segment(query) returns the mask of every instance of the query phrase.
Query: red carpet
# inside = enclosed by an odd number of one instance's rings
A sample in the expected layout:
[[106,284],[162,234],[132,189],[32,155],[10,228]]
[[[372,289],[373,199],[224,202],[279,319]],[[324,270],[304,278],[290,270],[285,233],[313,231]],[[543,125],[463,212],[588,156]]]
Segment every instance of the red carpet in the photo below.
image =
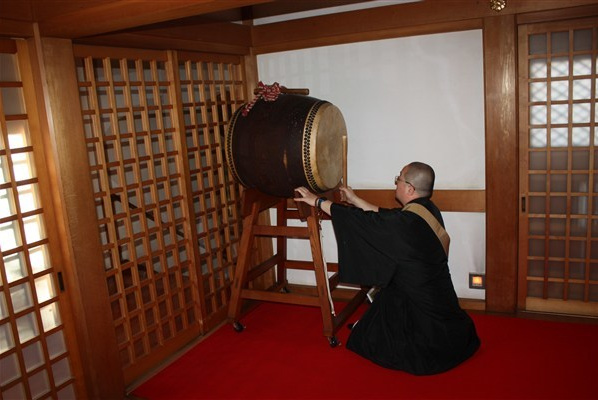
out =
[[[480,350],[470,359],[458,367],[440,375],[418,377],[380,367],[354,354],[342,345],[332,349],[323,335],[320,309],[272,303],[264,303],[241,320],[247,328],[241,333],[235,332],[230,325],[225,325],[163,370],[133,391],[133,395],[150,400],[155,399],[598,399],[598,325],[541,321],[476,314],[472,315],[482,342]],[[346,342],[349,331],[342,327],[337,336],[342,343]]]

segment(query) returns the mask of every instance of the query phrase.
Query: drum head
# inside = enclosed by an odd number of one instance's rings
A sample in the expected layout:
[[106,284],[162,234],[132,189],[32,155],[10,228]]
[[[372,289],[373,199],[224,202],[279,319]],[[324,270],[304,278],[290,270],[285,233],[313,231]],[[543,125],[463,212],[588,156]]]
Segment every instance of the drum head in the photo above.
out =
[[310,184],[312,190],[319,192],[329,190],[337,186],[342,178],[343,152],[343,138],[347,133],[344,119],[339,109],[331,103],[326,102],[321,104],[314,116],[310,128],[310,117],[306,122],[306,127],[304,131],[304,144],[306,144],[304,151],[308,150],[308,155],[303,157],[305,163],[308,159],[308,165],[304,165],[307,179]]

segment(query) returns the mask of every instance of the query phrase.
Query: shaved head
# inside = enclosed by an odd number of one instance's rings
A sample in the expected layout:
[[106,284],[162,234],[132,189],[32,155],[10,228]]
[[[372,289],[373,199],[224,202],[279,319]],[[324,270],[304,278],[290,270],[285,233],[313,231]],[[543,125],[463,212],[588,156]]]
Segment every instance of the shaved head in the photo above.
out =
[[433,193],[435,174],[433,168],[426,164],[421,162],[412,162],[406,166],[405,175],[405,180],[411,183],[417,192],[423,197],[431,197]]

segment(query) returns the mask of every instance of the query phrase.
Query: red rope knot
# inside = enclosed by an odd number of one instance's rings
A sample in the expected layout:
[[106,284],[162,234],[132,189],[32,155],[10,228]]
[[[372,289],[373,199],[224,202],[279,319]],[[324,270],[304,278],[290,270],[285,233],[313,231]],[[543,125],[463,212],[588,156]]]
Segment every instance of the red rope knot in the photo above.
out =
[[250,103],[246,104],[243,109],[242,114],[243,116],[247,116],[249,112],[253,107],[258,100],[262,99],[265,101],[275,101],[278,97],[281,92],[281,88],[278,81],[271,85],[267,85],[260,81],[257,88],[258,92]]

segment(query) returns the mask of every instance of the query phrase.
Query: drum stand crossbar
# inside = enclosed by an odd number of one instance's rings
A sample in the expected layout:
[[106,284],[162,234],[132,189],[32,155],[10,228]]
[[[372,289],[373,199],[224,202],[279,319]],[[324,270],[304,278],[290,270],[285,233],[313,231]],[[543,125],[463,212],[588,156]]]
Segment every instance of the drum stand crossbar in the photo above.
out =
[[[316,209],[301,202],[296,203],[285,198],[272,197],[253,189],[249,189],[244,193],[243,210],[243,230],[239,247],[238,257],[229,306],[228,319],[237,332],[243,332],[244,326],[240,323],[241,307],[243,299],[284,303],[320,307],[323,321],[323,334],[327,337],[331,347],[336,347],[339,343],[335,335],[338,330],[365,300],[369,289],[365,287],[357,291],[339,313],[335,313],[331,301],[331,292],[335,290],[339,283],[337,263],[324,263],[320,235],[320,223],[321,217]],[[289,292],[286,273],[287,269],[314,270],[317,295]],[[265,261],[255,266],[251,265],[252,256],[251,251],[254,239],[261,236],[277,238],[277,253]],[[301,238],[310,240],[313,262],[286,260],[286,238]],[[276,283],[266,290],[250,288],[249,283],[276,266]],[[258,225],[258,215],[263,211],[273,207],[277,209],[276,225]],[[306,227],[292,227],[287,225],[287,220],[298,219],[308,222]],[[332,199],[332,192],[323,195]],[[289,208],[290,203],[295,205],[296,209]],[[335,273],[328,277],[327,270]]]

